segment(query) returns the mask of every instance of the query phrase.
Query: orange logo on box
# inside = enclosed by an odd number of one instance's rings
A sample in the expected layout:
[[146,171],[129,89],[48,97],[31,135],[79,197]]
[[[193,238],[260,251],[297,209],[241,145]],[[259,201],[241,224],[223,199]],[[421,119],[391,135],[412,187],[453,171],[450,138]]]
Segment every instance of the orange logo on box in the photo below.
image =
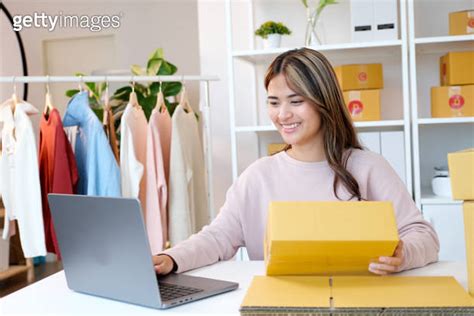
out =
[[465,102],[463,97],[460,95],[454,95],[449,98],[449,105],[451,108],[456,110],[462,108]]
[[359,100],[353,100],[349,102],[348,106],[351,116],[355,116],[361,114],[363,110],[364,107],[362,102]]
[[473,28],[474,28],[474,18],[469,18],[467,23],[468,27]]
[[367,80],[367,73],[365,72],[361,72],[358,74],[358,78],[360,82],[361,81],[363,82]]

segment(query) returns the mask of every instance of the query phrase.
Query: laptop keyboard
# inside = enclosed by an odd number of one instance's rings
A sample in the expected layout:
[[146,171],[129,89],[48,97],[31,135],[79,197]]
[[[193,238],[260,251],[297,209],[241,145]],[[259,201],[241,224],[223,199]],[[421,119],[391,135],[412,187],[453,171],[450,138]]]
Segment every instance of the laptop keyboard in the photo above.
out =
[[204,291],[203,290],[203,289],[188,287],[172,284],[159,282],[160,295],[161,295],[162,300],[170,300],[196,293]]

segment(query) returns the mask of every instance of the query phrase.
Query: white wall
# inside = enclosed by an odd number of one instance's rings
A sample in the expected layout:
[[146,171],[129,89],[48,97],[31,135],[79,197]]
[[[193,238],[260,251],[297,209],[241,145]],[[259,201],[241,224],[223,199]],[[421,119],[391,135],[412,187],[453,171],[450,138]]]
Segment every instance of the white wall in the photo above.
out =
[[[74,0],[70,1],[62,0],[35,1],[15,0],[5,0],[4,3],[12,15],[19,14],[26,14],[30,15],[36,12],[54,15],[62,11],[64,15],[68,14],[85,15],[114,15],[122,12],[121,25],[119,29],[109,29],[98,32],[80,29],[62,29],[58,28],[52,32],[42,29],[29,28],[21,31],[27,56],[29,75],[46,75],[44,68],[43,41],[47,40],[96,36],[111,34],[115,39],[115,51],[110,53],[114,60],[114,67],[120,69],[129,69],[132,64],[145,65],[149,54],[155,49],[160,47],[164,49],[165,58],[178,67],[178,74],[200,74],[199,57],[199,43],[197,7],[197,0],[182,0],[178,1],[164,0],[115,1],[109,0],[96,1],[88,0],[84,1]],[[1,58],[0,75],[22,75],[8,65],[10,59],[16,60],[16,50],[4,50],[3,46],[13,44],[2,39],[0,52]],[[44,105],[44,84],[30,84],[28,101],[42,109]],[[198,108],[199,92],[198,83],[186,83],[190,101],[194,107]],[[94,51],[84,51],[82,60],[69,60],[68,56],[64,56],[65,62],[81,64],[85,64],[94,57]],[[2,83],[0,91],[0,99],[4,99],[10,96],[12,92],[12,85]],[[61,112],[65,108],[64,99],[59,96],[53,96],[56,106]],[[3,20],[0,24],[2,35],[11,31],[3,29],[7,24]],[[49,75],[74,75],[71,73],[61,73],[49,73]],[[77,84],[71,84],[69,88],[76,88]],[[78,66],[77,72],[85,71]],[[6,18],[2,15],[2,20]]]

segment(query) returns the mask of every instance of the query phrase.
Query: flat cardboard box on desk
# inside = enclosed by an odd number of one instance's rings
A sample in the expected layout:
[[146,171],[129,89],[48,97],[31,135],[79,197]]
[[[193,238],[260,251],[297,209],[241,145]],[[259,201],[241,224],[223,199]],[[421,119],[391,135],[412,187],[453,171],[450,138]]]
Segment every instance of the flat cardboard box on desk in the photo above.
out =
[[467,85],[463,86],[455,86],[433,87],[431,89],[431,116],[434,118],[457,117],[467,117],[474,116],[474,85]]
[[457,200],[472,201],[474,200],[474,148],[468,149],[448,154],[448,165],[453,199]]
[[368,275],[368,265],[382,256],[392,256],[399,240],[396,222],[393,208],[390,202],[341,202],[270,202],[265,239],[264,254],[267,275]]
[[440,58],[440,86],[465,85],[470,85],[474,84],[474,51],[463,51],[461,52],[450,52]]
[[380,90],[376,89],[374,90],[344,91],[343,94],[346,105],[353,121],[377,121],[381,119],[380,92]]
[[466,10],[462,11],[453,12],[449,13],[449,35],[465,35],[474,33],[474,10]]
[[351,64],[349,65],[342,65],[333,68],[335,72],[340,86],[343,91],[355,90],[376,89],[382,89],[384,85],[383,78],[383,71],[382,64]]

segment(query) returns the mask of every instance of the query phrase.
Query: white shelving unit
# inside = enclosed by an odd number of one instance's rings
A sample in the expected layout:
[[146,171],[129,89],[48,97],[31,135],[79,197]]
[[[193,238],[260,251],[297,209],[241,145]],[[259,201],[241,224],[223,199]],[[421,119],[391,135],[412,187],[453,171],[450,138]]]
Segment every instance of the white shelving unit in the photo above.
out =
[[[269,1],[252,0],[241,2],[240,6],[231,0],[226,0],[227,38],[229,85],[229,100],[231,127],[231,138],[232,170],[234,180],[252,161],[266,154],[266,143],[282,141],[276,129],[267,118],[265,111],[265,102],[266,94],[262,86],[265,70],[275,57],[288,50],[302,47],[303,40],[294,40],[284,47],[264,50],[259,48],[259,44],[253,33],[260,23],[270,19],[286,23],[285,16],[289,20],[287,24],[291,27],[296,37],[305,33],[304,24],[292,21],[305,20],[304,6],[299,2],[281,4],[278,10],[285,11],[279,14]],[[382,63],[384,68],[384,88],[381,93],[382,121],[356,122],[355,126],[366,146],[383,154],[388,154],[388,143],[397,138],[399,150],[390,151],[400,157],[388,157],[389,162],[395,161],[394,167],[406,184],[409,191],[412,192],[412,172],[410,138],[409,76],[408,69],[408,44],[406,26],[406,1],[399,1],[399,38],[395,40],[352,43],[348,40],[311,47],[325,54],[334,66],[342,64],[359,63]],[[342,0],[338,5],[342,11],[346,12],[350,4],[349,0]],[[395,131],[400,133],[399,137],[383,137],[384,132],[390,133]],[[350,38],[350,29],[347,25],[345,38]],[[276,15],[265,16],[266,11]],[[248,30],[246,35],[242,35],[242,30]],[[365,142],[366,139],[375,141]]]
[[430,89],[434,86],[440,86],[439,77],[439,57],[451,51],[474,50],[474,35],[448,36],[448,13],[468,9],[474,9],[474,2],[467,0],[444,1],[408,0],[408,20],[410,21],[408,31],[410,68],[412,128],[413,166],[414,198],[425,218],[430,221],[437,231],[440,242],[440,260],[463,260],[465,256],[463,231],[462,202],[448,197],[442,197],[434,195],[431,188],[431,180],[434,174],[434,166],[447,166],[447,153],[474,146],[474,117],[431,118],[431,106]]

